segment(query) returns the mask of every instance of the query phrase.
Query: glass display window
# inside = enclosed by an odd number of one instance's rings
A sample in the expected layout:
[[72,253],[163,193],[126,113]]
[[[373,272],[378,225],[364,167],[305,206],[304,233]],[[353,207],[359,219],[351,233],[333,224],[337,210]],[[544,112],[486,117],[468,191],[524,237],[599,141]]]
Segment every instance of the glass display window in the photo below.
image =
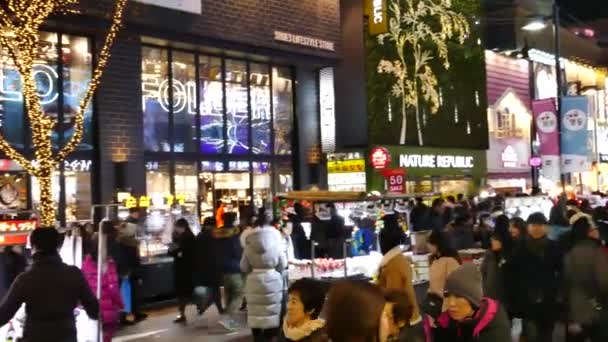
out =
[[23,210],[27,209],[28,203],[27,174],[24,172],[7,172],[0,175],[0,210]]
[[272,206],[272,165],[268,162],[253,162],[253,203],[256,208],[263,207],[270,209]]
[[214,204],[214,174],[210,172],[201,172],[198,177],[199,183],[199,196],[200,206],[199,210],[201,223],[207,217],[213,217],[215,205]]
[[158,152],[170,152],[169,137],[169,123],[168,119],[169,107],[168,53],[167,50],[158,48],[144,47],[142,51],[142,102],[143,114],[144,146],[147,151]]
[[272,150],[271,133],[271,127],[272,117],[271,108],[271,100],[270,77],[268,65],[251,63],[250,68],[250,86],[251,108],[252,151],[255,154],[270,154]]
[[199,90],[200,108],[200,133],[201,137],[200,146],[200,152],[207,154],[215,154],[223,152],[224,146],[224,103],[222,63],[221,59],[213,57],[203,56],[199,56],[199,82],[200,86]]
[[281,161],[276,164],[276,168],[274,180],[275,184],[274,188],[276,193],[287,193],[294,190],[293,183],[293,172],[291,162],[287,161]]
[[248,154],[250,149],[249,136],[249,122],[248,83],[247,63],[243,61],[231,60],[226,60],[226,95],[226,119],[227,125],[226,129],[227,133],[227,153],[237,155]]
[[181,52],[173,52],[172,55],[172,91],[173,129],[173,147],[175,152],[192,152],[196,151],[197,134],[196,105],[196,70],[194,62],[194,54]]
[[284,67],[274,67],[272,70],[272,82],[274,125],[273,129],[275,134],[274,145],[275,154],[282,155],[290,155],[292,151],[293,117],[294,113],[293,102],[293,88],[291,72],[290,68]]
[[171,194],[171,180],[170,165],[168,161],[159,161],[154,163],[156,167],[147,169],[146,174],[146,193],[151,199],[154,207],[163,208],[165,201],[165,197],[167,194]]
[[198,178],[197,167],[196,163],[191,163],[180,162],[175,164],[175,174],[174,178],[175,188],[175,192],[176,196],[185,196],[185,202],[193,203],[197,203],[198,193]]
[[[64,133],[64,138],[66,142],[73,134],[75,121],[73,121],[79,110],[81,101],[85,95],[89,85],[92,74],[92,58],[89,38],[63,34],[61,35],[63,68],[63,92],[64,96],[63,111],[63,119],[61,123],[61,129]],[[80,150],[93,150],[93,116],[92,103],[89,103],[84,114],[84,121],[85,121],[83,138],[78,148]]]
[[243,205],[248,205],[250,202],[250,172],[230,172],[228,173],[218,173],[214,174],[214,192],[216,203],[221,202],[233,209],[238,208]]

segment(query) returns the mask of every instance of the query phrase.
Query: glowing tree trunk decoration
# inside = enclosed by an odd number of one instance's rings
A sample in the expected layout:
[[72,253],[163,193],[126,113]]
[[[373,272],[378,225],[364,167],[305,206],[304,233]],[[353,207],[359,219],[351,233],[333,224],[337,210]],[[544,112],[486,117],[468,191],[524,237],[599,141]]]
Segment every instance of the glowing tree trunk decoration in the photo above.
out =
[[13,148],[1,134],[0,137],[0,151],[19,164],[30,174],[38,178],[40,189],[40,205],[39,209],[41,225],[47,227],[55,226],[55,210],[52,193],[52,173],[78,145],[83,138],[84,122],[84,113],[93,95],[99,84],[103,71],[110,55],[110,50],[120,28],[127,0],[117,0],[111,26],[100,53],[88,88],[79,105],[78,110],[74,118],[74,132],[68,141],[57,153],[53,153],[52,144],[52,134],[56,124],[55,120],[44,113],[40,99],[37,94],[36,85],[33,74],[33,68],[39,42],[40,26],[50,15],[59,13],[68,14],[78,13],[72,7],[78,4],[78,0],[6,0],[4,7],[0,7],[0,25],[2,29],[0,36],[0,46],[8,52],[21,77],[23,96],[29,120],[35,156],[35,160],[29,160],[22,154]]
[[[439,81],[428,63],[433,60],[432,51],[424,48],[432,45],[445,70],[449,68],[447,40],[455,37],[461,45],[469,34],[470,28],[468,21],[463,15],[452,10],[451,0],[391,0],[390,9],[389,32],[378,36],[378,41],[382,45],[388,42],[393,42],[399,59],[394,61],[380,60],[378,67],[378,72],[392,75],[396,80],[392,90],[392,96],[401,99],[402,117],[402,124],[399,144],[406,144],[407,122],[407,107],[414,107],[418,142],[420,146],[424,145],[420,116],[421,108],[421,97],[431,106],[431,113],[437,113],[439,106],[437,87]],[[406,63],[405,51],[411,52],[413,63]],[[434,30],[437,25],[440,30]]]

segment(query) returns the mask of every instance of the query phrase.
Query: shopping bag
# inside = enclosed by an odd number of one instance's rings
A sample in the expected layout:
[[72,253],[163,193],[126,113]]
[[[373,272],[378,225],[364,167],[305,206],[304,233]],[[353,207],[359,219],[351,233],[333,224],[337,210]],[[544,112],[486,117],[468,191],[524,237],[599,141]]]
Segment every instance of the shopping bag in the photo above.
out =
[[128,278],[124,278],[126,279],[122,279],[120,291],[121,291],[121,297],[124,305],[123,312],[129,315],[132,311],[131,303],[132,305],[131,296],[131,284]]

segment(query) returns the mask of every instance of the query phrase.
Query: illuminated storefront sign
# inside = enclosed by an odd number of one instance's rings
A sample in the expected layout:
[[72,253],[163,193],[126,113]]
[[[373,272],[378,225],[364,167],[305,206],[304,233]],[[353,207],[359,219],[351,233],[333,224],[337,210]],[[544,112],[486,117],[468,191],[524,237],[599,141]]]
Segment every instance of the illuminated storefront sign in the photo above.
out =
[[391,162],[391,158],[390,154],[386,148],[381,147],[377,147],[371,150],[370,159],[371,164],[374,169],[383,169],[387,167]]
[[474,156],[438,155],[403,154],[399,156],[399,166],[405,168],[451,168],[472,169],[474,166]]
[[316,38],[300,35],[279,31],[274,31],[274,39],[277,41],[289,43],[318,49],[331,51],[335,51],[335,43],[333,42]]
[[333,68],[325,68],[319,71],[319,84],[320,106],[320,123],[322,151],[326,153],[334,152],[336,147],[336,130],[335,107],[334,78],[334,72]]
[[356,160],[334,161],[328,161],[327,165],[328,173],[342,173],[361,172],[365,172],[365,160],[361,159],[362,160]]
[[35,229],[37,225],[37,220],[14,220],[10,221],[0,221],[0,232],[24,232],[31,231]]
[[92,164],[92,160],[88,160],[82,159],[84,160],[78,160],[64,161],[64,171],[85,172],[90,172],[90,171]]
[[386,33],[388,30],[387,2],[387,0],[367,0],[367,8],[369,19],[369,30],[370,34],[375,35]]
[[175,204],[181,205],[185,205],[186,201],[186,194],[177,194],[175,195],[167,194],[161,197],[156,197],[141,196],[138,198],[133,196],[129,196],[123,201],[125,207],[129,209],[134,208],[148,208],[154,206],[158,207],[165,206],[171,206]]

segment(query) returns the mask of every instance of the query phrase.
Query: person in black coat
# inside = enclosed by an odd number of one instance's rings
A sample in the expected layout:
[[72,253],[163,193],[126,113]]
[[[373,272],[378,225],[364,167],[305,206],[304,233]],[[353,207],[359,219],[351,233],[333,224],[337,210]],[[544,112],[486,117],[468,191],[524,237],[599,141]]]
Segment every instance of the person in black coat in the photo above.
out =
[[558,318],[559,310],[557,299],[562,269],[562,254],[556,243],[547,238],[547,218],[541,213],[534,213],[528,217],[528,234],[521,243],[516,246],[508,263],[508,282],[507,287],[511,293],[508,300],[515,317],[522,317],[524,321],[524,331],[529,341],[551,341],[555,323]]
[[343,244],[345,240],[345,221],[343,217],[339,215],[333,203],[331,203],[326,206],[330,209],[331,218],[329,222],[327,233],[328,245],[328,249],[327,253],[329,258],[338,259],[343,258]]
[[304,229],[302,225],[303,209],[300,203],[296,203],[294,206],[293,211],[289,212],[288,210],[288,224],[291,224],[292,228],[291,238],[293,242],[294,248],[294,252],[296,259],[310,259],[311,249],[310,242],[307,237]]
[[199,301],[198,311],[199,315],[203,315],[206,310],[213,304],[215,304],[220,314],[223,314],[224,310],[222,306],[220,288],[221,282],[220,261],[216,254],[216,247],[212,232],[215,228],[216,222],[214,217],[208,217],[204,220],[201,232],[197,235],[195,243],[195,260],[194,279],[195,293]]
[[427,225],[426,218],[428,214],[429,209],[427,205],[426,205],[421,197],[417,197],[416,200],[416,205],[412,210],[410,214],[410,222],[412,226],[412,231],[416,232],[427,229]]
[[179,302],[179,316],[173,321],[176,323],[186,323],[185,308],[188,302],[191,301],[194,287],[193,280],[193,275],[195,267],[195,238],[186,220],[182,218],[175,222],[173,236],[173,241],[169,249],[169,253],[174,259],[174,279],[175,289]]
[[445,211],[443,199],[439,198],[435,198],[432,203],[431,209],[428,214],[427,221],[426,219],[428,228],[434,231],[441,232],[443,231],[446,225],[444,221],[444,211]]
[[[131,222],[127,222],[122,224],[115,243],[110,244],[108,247],[109,252],[115,261],[117,269],[121,282],[126,281],[130,282],[131,292],[131,309],[136,321],[140,321],[146,319],[147,315],[140,311],[140,296],[139,298],[140,289],[143,283],[142,276],[142,267],[139,246],[139,242],[136,238],[137,229],[137,225]],[[123,315],[120,322],[124,324],[129,324],[134,323],[128,320],[128,315]]]
[[0,326],[7,324],[14,316],[21,306],[25,303],[26,319],[23,337],[20,341],[41,342],[76,342],[77,338],[74,311],[81,304],[91,319],[98,319],[99,313],[99,304],[81,271],[76,267],[67,265],[63,263],[57,251],[59,246],[59,233],[53,228],[38,228],[30,236],[34,262],[31,268],[18,276],[0,305]]

